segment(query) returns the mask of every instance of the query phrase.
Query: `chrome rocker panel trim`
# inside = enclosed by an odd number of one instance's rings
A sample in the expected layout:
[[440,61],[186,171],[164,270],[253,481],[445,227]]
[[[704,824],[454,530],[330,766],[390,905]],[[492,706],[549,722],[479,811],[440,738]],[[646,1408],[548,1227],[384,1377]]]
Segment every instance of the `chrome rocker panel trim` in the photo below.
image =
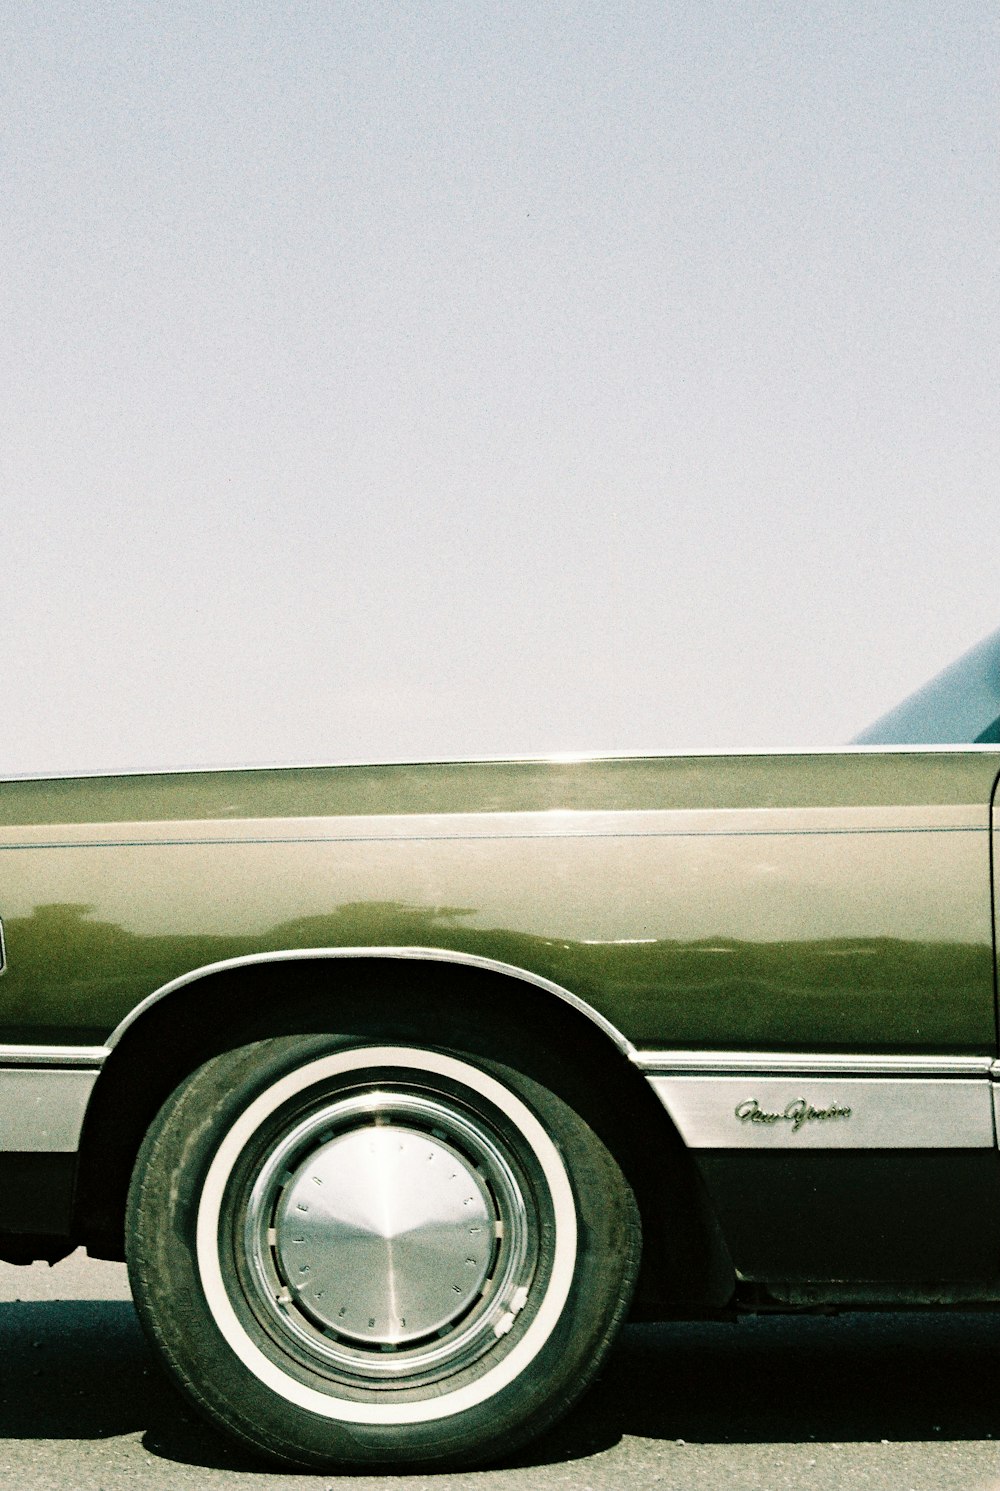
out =
[[0,1045],[0,1070],[9,1067],[63,1068],[67,1067],[99,1070],[109,1053],[109,1048],[102,1046],[11,1045]]
[[[23,1064],[15,1067],[0,1067],[0,1152],[72,1153],[78,1150],[85,1114],[99,1071],[96,1066],[88,1069]],[[30,1048],[35,1055],[44,1048]]]
[[809,1074],[837,1076],[879,1076],[984,1077],[994,1072],[1000,1077],[1000,1063],[987,1056],[880,1055],[831,1053],[791,1053],[787,1052],[651,1050],[635,1050],[631,1060],[648,1076],[659,1074],[784,1074]]
[[803,1053],[639,1051],[584,1001],[550,981],[496,961],[440,949],[394,948],[293,950],[226,960],[192,971],[157,990],[123,1020],[105,1046],[0,1046],[0,1152],[74,1152],[78,1147],[87,1105],[105,1058],[143,1012],[171,992],[209,974],[245,965],[322,958],[392,957],[397,959],[449,962],[501,972],[543,988],[587,1015],[645,1075],[687,1146],[694,1149],[959,1149],[995,1147],[1000,1126],[1000,1062],[988,1057],[883,1056]]
[[1000,1118],[1000,1087],[990,1080],[1000,1066],[988,1057],[888,1057],[746,1052],[639,1052],[633,1057],[670,1116],[684,1142],[693,1149],[961,1149],[994,1147]]

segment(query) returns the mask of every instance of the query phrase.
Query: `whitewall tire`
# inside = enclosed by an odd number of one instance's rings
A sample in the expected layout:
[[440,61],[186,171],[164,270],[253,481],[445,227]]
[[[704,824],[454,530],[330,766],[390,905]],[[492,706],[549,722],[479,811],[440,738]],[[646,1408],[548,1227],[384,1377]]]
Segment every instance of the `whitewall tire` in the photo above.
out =
[[281,1037],[224,1053],[198,1070],[168,1099],[139,1154],[129,1198],[126,1246],[139,1315],[168,1369],[203,1411],[245,1443],[283,1462],[314,1468],[471,1464],[510,1450],[548,1425],[590,1382],[626,1308],[638,1267],[639,1233],[635,1203],[615,1161],[583,1120],[550,1091],[517,1072],[458,1052],[406,1045],[346,1045],[325,1037]]

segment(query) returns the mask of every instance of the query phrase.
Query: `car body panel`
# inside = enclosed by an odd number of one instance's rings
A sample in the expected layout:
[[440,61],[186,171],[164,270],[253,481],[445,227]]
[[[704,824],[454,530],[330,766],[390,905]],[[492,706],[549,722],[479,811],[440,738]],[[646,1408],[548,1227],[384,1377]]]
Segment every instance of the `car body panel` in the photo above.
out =
[[[532,1000],[567,1002],[590,1019],[622,1084],[629,1064],[645,1075],[702,1178],[738,1280],[782,1282],[789,1298],[819,1280],[956,1280],[960,1298],[1000,1295],[1000,1267],[974,1222],[997,1175],[995,1108],[998,1080],[990,826],[1000,750],[968,748],[296,768],[16,781],[0,784],[0,909],[8,963],[0,981],[0,1180],[0,1233],[62,1234],[72,1213],[74,1149],[87,1122],[88,1097],[114,1078],[108,1049],[182,995],[187,1023],[210,1011],[218,974],[265,968],[276,1012],[303,964],[321,960],[332,1020],[356,959],[394,959],[399,1000],[408,1001],[414,959],[492,974],[468,986],[500,1018],[513,979]],[[930,1184],[953,1225],[926,1224]]]
[[173,981],[223,960],[314,948],[422,947],[510,964],[570,992],[636,1046],[692,1049],[995,1055],[989,809],[1000,753],[973,751],[867,752],[306,768],[12,782],[0,785],[0,901],[9,965],[0,985],[0,1043],[102,1044],[135,1007]]

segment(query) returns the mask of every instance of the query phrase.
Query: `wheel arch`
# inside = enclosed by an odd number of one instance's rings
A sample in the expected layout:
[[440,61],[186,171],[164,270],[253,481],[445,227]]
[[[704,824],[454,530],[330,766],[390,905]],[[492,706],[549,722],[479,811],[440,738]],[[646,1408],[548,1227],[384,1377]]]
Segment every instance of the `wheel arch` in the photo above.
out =
[[219,974],[241,969],[268,965],[331,960],[371,961],[382,960],[439,963],[487,971],[531,984],[568,1004],[592,1022],[626,1056],[633,1055],[634,1047],[619,1030],[589,1003],[557,983],[526,969],[498,960],[454,950],[429,946],[368,946],[277,950],[245,955],[222,960],[193,969],[165,983],[139,1003],[115,1028],[105,1044],[112,1051],[136,1024],[155,1006],[190,985]]
[[725,1304],[734,1284],[731,1261],[693,1160],[645,1077],[631,1059],[635,1051],[624,1035],[582,998],[529,970],[440,948],[295,949],[228,960],[192,970],[157,989],[122,1021],[107,1042],[109,1052],[88,1109],[81,1141],[75,1230],[95,1256],[123,1257],[123,1219],[129,1179],[144,1133],[169,1093],[204,1061],[235,1045],[270,1035],[326,1031],[351,1037],[360,1028],[381,1037],[465,1049],[485,1060],[503,1060],[548,1085],[582,1114],[620,1162],[639,1203],[645,1241],[635,1312],[648,1317],[710,1310]]

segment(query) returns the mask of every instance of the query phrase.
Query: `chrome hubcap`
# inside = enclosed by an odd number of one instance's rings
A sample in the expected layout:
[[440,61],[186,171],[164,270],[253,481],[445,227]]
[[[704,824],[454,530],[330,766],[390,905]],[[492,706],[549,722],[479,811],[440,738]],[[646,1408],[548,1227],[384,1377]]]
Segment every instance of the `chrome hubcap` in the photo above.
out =
[[276,1258],[301,1308],[348,1340],[368,1345],[404,1345],[436,1332],[464,1314],[480,1294],[493,1258],[496,1216],[483,1179],[457,1150],[438,1138],[404,1126],[362,1127],[324,1144],[305,1159],[282,1192],[276,1212]]
[[246,1203],[231,1215],[242,1231],[243,1251],[236,1254],[244,1299],[267,1333],[309,1367],[357,1389],[422,1388],[476,1362],[510,1331],[529,1298],[535,1278],[540,1219],[533,1186],[508,1142],[477,1112],[443,1094],[401,1087],[369,1089],[338,1093],[282,1129],[247,1182]]

